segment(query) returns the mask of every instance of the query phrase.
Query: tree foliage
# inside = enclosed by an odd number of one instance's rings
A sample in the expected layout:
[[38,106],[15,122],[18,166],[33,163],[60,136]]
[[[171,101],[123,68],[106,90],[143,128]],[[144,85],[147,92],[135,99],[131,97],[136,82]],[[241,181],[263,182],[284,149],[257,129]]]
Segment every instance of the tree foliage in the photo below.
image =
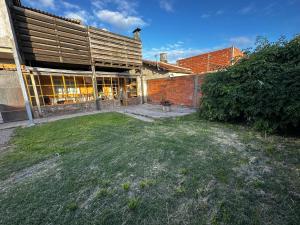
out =
[[284,132],[292,131],[300,128],[300,36],[296,36],[293,40],[287,41],[283,38],[274,43],[270,43],[264,39],[259,39],[255,50],[247,54],[245,58],[226,70],[207,75],[202,86],[203,97],[200,107],[200,115],[210,120],[245,122],[254,126],[255,128],[269,132],[279,131]]

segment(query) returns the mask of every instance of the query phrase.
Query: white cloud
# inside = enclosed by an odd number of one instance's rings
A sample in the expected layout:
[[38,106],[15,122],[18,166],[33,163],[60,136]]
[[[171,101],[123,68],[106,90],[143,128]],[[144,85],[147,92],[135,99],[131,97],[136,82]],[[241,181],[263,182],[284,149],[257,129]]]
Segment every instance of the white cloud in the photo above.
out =
[[100,10],[96,12],[96,16],[103,22],[107,23],[118,28],[123,29],[131,29],[138,26],[142,27],[146,25],[146,23],[142,18],[134,16],[127,16],[127,15],[117,11],[104,10]]
[[205,13],[201,15],[201,17],[202,19],[206,19],[210,17],[212,15]]
[[180,59],[189,57],[200,54],[211,50],[209,49],[199,49],[185,48],[173,49],[167,50],[164,48],[160,48],[158,49],[144,50],[143,54],[144,58],[149,58],[147,59],[155,60],[159,55],[161,52],[167,53],[168,61],[171,63],[176,63],[176,61]]
[[138,13],[136,11],[137,3],[133,1],[128,2],[130,1],[120,0],[115,0],[115,4],[117,4],[117,9],[125,14],[125,13],[128,14],[134,14]]
[[74,12],[70,11],[65,13],[65,17],[74,19],[81,20],[83,23],[87,23],[88,21],[88,19],[89,17],[87,12],[83,10],[78,10],[80,11],[76,11]]
[[163,53],[167,53],[168,57],[168,61],[171,63],[176,63],[177,60],[197,55],[203,53],[211,51],[217,49],[225,47],[223,46],[217,46],[213,48],[206,48],[200,49],[196,48],[189,48],[184,46],[184,42],[180,41],[176,41],[178,42],[167,44],[165,45],[157,48],[145,49],[143,49],[143,57],[149,59],[153,60],[158,59],[160,53],[165,52]]
[[162,53],[167,53],[168,57],[168,61],[171,63],[176,63],[176,61],[183,58],[187,58],[193,56],[221,49],[227,48],[231,45],[234,45],[240,48],[247,48],[253,46],[255,42],[255,37],[239,36],[235,37],[233,37],[227,40],[224,40],[224,43],[213,47],[203,48],[195,48],[187,47],[184,42],[180,41],[179,41],[172,43],[166,44],[162,46],[149,49],[145,48],[143,50],[143,58],[154,60],[159,59],[159,54]]
[[137,10],[138,4],[136,0],[92,0],[92,5],[95,7],[94,12],[95,17],[99,19],[103,23],[111,26],[115,28],[129,31],[131,29],[138,27],[142,27],[148,24],[143,20],[143,18],[138,14]]
[[174,11],[173,4],[171,1],[167,0],[160,0],[160,8],[168,12],[172,12]]
[[263,9],[263,10],[266,15],[269,15],[274,14],[272,13],[276,11],[275,8],[277,5],[277,3],[273,2],[269,4]]
[[213,16],[219,16],[223,15],[225,11],[221,9],[220,9],[216,11],[212,11],[208,13],[205,13],[201,14],[201,18],[203,19],[207,19]]
[[240,14],[245,15],[253,13],[255,10],[255,6],[254,4],[250,4],[240,9],[239,12]]
[[287,1],[288,5],[293,5],[298,2],[300,1],[298,0],[289,0]]
[[39,8],[48,9],[46,8],[54,9],[55,7],[55,0],[25,0],[24,2],[30,6],[35,8]]
[[240,36],[236,36],[238,37],[233,37],[229,39],[230,44],[233,45],[237,46],[241,48],[247,48],[253,46],[255,43],[255,39],[254,37]]
[[92,0],[92,5],[98,9],[105,10],[103,9],[113,8],[116,10],[114,11],[119,11],[127,15],[132,15],[137,14],[137,13],[136,9],[138,5],[136,1],[132,0],[131,1],[125,0]]
[[224,14],[224,10],[219,9],[221,10],[216,11],[216,15],[220,15]]
[[77,5],[66,1],[61,1],[62,5],[67,9],[73,9],[78,10],[81,8]]

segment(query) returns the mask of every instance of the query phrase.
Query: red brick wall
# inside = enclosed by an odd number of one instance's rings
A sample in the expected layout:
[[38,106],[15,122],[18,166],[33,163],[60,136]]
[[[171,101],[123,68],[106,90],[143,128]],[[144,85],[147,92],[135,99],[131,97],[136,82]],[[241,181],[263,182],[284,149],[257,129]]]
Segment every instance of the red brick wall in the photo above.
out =
[[[198,105],[201,94],[200,88],[197,88],[196,93],[194,93],[195,87],[195,83],[196,75],[190,75],[186,76],[167,78],[151,80],[147,80],[148,102],[152,103],[159,104],[163,100],[169,101],[175,105],[182,105],[186,106],[195,107]],[[198,75],[198,87],[201,87],[203,76]]]
[[203,54],[196,56],[176,61],[178,62],[176,63],[180,66],[192,69],[193,73],[201,73],[218,70],[219,69],[224,68],[231,65],[232,61],[232,59],[237,58],[243,56],[243,54],[238,48],[234,48],[230,47],[232,48],[228,48],[208,53]]

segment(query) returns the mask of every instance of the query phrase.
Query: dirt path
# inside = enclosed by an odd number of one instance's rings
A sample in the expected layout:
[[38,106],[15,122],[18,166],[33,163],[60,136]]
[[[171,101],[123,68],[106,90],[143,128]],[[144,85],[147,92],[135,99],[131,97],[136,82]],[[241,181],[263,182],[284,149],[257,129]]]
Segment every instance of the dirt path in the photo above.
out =
[[0,130],[0,154],[7,149],[9,141],[12,136],[14,132],[15,128],[10,128],[12,129],[8,129]]

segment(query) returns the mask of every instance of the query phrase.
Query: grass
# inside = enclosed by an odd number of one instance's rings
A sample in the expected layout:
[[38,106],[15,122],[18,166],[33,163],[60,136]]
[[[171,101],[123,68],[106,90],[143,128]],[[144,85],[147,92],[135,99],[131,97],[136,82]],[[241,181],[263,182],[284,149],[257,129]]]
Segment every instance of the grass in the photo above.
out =
[[130,187],[130,183],[128,182],[123,184],[122,183],[122,187],[125,191],[129,191]]
[[134,210],[138,207],[139,201],[139,199],[135,198],[131,198],[130,200],[129,198],[128,204],[128,208],[132,210]]
[[270,136],[266,139],[256,132],[240,126],[216,123],[198,120],[196,115],[173,119],[159,120],[153,123],[147,123],[116,113],[108,113],[59,121],[24,129],[18,129],[10,144],[15,147],[0,154],[0,224],[11,225],[21,224],[25,225],[48,224],[58,225],[77,224],[149,224],[153,225],[164,224],[275,224],[297,224],[300,220],[300,179],[299,175],[300,163],[300,140],[295,138],[285,138],[277,136]]

